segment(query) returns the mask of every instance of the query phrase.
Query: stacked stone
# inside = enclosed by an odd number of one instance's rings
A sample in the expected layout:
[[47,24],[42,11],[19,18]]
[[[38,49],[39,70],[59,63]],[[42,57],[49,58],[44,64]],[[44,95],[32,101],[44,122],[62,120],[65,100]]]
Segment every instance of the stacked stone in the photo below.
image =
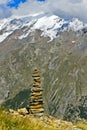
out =
[[37,69],[35,69],[32,78],[33,76],[34,80],[33,86],[31,90],[31,96],[30,109],[30,113],[34,115],[35,116],[39,116],[39,117],[43,115],[44,111],[43,104],[42,91],[40,77],[39,73]]

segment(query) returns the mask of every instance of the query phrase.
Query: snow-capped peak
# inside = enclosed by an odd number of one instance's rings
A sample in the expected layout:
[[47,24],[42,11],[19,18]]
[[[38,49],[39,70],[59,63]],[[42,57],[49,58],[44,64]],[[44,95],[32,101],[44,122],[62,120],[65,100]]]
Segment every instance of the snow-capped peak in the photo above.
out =
[[76,18],[73,18],[69,24],[69,28],[73,30],[73,31],[77,31],[82,29],[85,25],[84,23]]
[[51,40],[54,38],[56,38],[57,33],[57,29],[61,28],[62,26],[65,22],[64,20],[59,18],[58,16],[53,15],[51,16],[46,16],[39,18],[32,28],[34,30],[35,29],[39,29],[43,32],[42,35],[43,36],[48,36],[52,39]]
[[77,31],[83,29],[85,27],[87,27],[87,24],[85,24],[77,19],[75,18],[70,21],[67,21],[55,15],[45,14],[42,11],[41,13],[26,15],[28,16],[20,16],[18,17],[14,16],[10,18],[1,20],[0,23],[0,42],[4,41],[6,38],[16,30],[19,29],[23,29],[21,28],[26,27],[30,29],[26,31],[28,32],[23,32],[25,33],[18,37],[20,39],[26,38],[29,34],[31,32],[37,29],[42,31],[42,36],[48,37],[47,36],[52,40],[57,37],[57,35],[59,31],[63,31],[68,29],[69,30]]

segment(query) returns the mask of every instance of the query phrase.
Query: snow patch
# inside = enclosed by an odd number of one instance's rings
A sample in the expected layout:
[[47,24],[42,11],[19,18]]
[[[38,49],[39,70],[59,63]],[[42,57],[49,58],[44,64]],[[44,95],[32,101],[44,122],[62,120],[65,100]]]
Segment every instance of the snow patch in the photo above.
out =
[[20,36],[17,38],[21,40],[25,38],[29,35],[30,32],[27,32],[27,33]]
[[58,16],[53,15],[51,16],[47,17],[49,16],[45,16],[43,17],[38,19],[38,20],[34,25],[32,29],[35,30],[35,29],[39,29],[43,32],[42,35],[42,36],[46,36],[45,37],[47,36],[50,37],[51,41],[52,40],[55,38],[56,38],[57,33],[59,28],[61,28],[64,23],[64,20],[59,18]]
[[84,26],[83,22],[82,22],[76,18],[72,19],[72,20],[69,24],[69,29],[74,30],[72,31],[77,31],[82,29]]
[[8,32],[10,33],[7,32],[5,34],[4,32],[1,36],[0,34],[0,42],[4,41],[12,32]]

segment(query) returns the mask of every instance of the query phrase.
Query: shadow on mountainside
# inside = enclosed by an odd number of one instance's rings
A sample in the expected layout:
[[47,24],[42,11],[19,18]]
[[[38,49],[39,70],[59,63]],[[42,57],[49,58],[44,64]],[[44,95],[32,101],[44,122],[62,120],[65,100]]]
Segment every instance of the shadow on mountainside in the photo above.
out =
[[79,101],[79,105],[77,106],[72,105],[74,104],[68,104],[67,109],[66,108],[64,119],[68,121],[74,121],[80,119],[78,118],[82,118],[87,119],[87,96],[82,96],[80,100]]
[[20,91],[14,98],[6,100],[3,105],[5,107],[9,109],[15,109],[15,110],[19,108],[26,107],[28,107],[30,102],[30,91],[32,90],[28,89],[23,89],[25,90]]

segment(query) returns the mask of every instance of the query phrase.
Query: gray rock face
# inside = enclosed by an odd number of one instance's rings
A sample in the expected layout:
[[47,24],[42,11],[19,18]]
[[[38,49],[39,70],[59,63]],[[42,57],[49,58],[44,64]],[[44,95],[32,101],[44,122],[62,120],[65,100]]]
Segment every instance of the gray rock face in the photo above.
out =
[[[60,34],[58,38],[50,42],[48,37],[43,37],[39,34],[42,32],[38,30],[34,32],[30,33],[28,37],[21,40],[17,39],[15,39],[15,36],[19,34],[20,30],[16,30],[14,34],[10,35],[4,42],[0,44],[0,101],[2,100],[13,99],[16,95],[17,94],[24,89],[27,89],[31,87],[33,82],[32,79],[32,74],[34,67],[36,67],[40,70],[42,79],[43,95],[45,112],[54,116],[64,118],[71,120],[77,118],[75,117],[80,117],[85,118],[85,116],[81,116],[81,114],[83,110],[83,103],[85,107],[84,109],[84,113],[86,112],[87,108],[87,102],[85,98],[86,98],[87,94],[87,35],[83,35],[83,36],[77,33],[71,31],[69,32],[64,32]],[[76,112],[75,116],[72,116],[72,111],[70,114],[70,119],[69,117],[69,113],[72,109]],[[6,94],[9,92],[8,97]],[[11,107],[11,103],[10,101],[10,105]]]

